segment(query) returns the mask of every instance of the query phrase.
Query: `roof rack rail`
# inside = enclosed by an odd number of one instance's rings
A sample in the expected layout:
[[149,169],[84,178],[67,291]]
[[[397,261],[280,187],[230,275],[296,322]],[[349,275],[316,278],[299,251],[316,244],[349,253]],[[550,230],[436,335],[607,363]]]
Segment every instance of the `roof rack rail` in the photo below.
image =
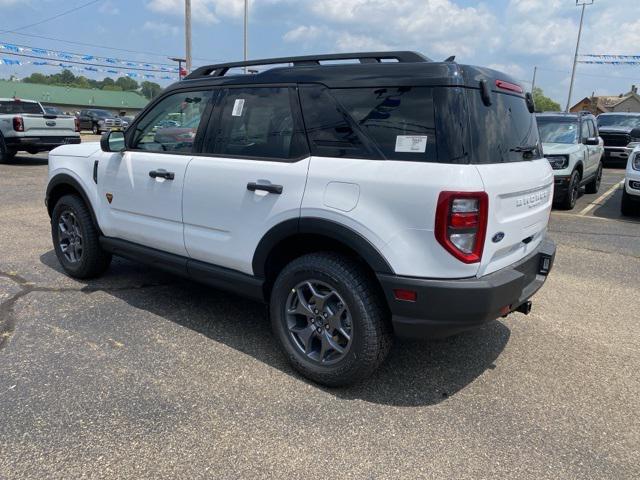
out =
[[197,68],[184,79],[192,79],[210,76],[220,77],[225,75],[230,68],[267,65],[292,63],[294,66],[315,65],[320,65],[320,61],[349,60],[357,60],[361,63],[379,63],[383,60],[395,60],[400,63],[423,62],[429,62],[431,60],[419,53],[410,51],[390,51],[386,52],[367,52],[332,54],[303,56],[272,58],[210,65]]

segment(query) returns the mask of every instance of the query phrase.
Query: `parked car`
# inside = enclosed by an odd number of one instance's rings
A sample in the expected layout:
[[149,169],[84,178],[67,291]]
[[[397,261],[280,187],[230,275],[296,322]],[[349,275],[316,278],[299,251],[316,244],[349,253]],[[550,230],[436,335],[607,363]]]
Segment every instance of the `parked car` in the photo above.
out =
[[104,132],[123,128],[123,123],[121,118],[117,117],[109,111],[97,109],[86,109],[80,111],[78,118],[81,130],[91,130],[94,134],[98,135]]
[[603,159],[605,164],[616,161],[627,160],[633,148],[633,143],[640,142],[640,113],[617,113],[605,113],[601,114],[597,117],[598,127],[602,138],[604,142],[605,151]]
[[635,147],[628,159],[627,164],[621,204],[621,211],[623,215],[629,216],[640,215],[640,145]]
[[[532,296],[543,285],[553,265],[555,245],[546,235],[552,200],[553,172],[542,153],[532,99],[515,80],[495,70],[428,60],[415,52],[380,52],[282,58],[201,67],[154,99],[125,132],[110,132],[97,144],[60,148],[51,153],[46,197],[56,255],[66,273],[84,279],[103,274],[114,254],[146,263],[247,297],[268,302],[275,337],[292,365],[309,379],[331,386],[353,383],[372,373],[388,354],[393,335],[412,338],[447,336],[482,325],[512,312],[530,313]],[[194,142],[158,139],[157,125],[166,119],[197,124]],[[225,75],[232,67],[288,64],[255,74]],[[351,59],[360,61],[326,65],[321,62]]]
[[554,202],[562,208],[569,210],[574,208],[581,187],[585,185],[586,193],[598,193],[602,176],[602,157],[604,150],[604,144],[599,134],[595,116],[588,114],[582,114],[551,112],[537,115],[537,121],[544,154],[549,161],[554,171],[555,186],[554,193]]
[[40,103],[35,101],[13,98],[0,98],[0,163],[10,160],[21,150],[33,154],[44,151],[48,151],[60,145],[80,143],[80,138],[76,121],[74,117],[47,114]]

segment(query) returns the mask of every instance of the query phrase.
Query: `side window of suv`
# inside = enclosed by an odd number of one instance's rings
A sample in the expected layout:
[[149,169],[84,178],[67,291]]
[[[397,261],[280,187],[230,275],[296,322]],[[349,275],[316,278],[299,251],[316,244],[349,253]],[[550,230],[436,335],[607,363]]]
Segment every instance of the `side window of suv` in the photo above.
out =
[[590,137],[598,137],[599,135],[599,133],[596,125],[594,121],[595,120],[589,119],[588,122],[590,126]]
[[224,156],[246,158],[260,158],[278,160],[294,160],[308,153],[304,131],[300,117],[295,90],[288,87],[245,87],[226,90],[217,107],[218,123],[205,142],[204,151]]
[[581,138],[583,144],[585,140],[591,136],[589,123],[587,120],[583,120],[582,123],[581,134]]
[[165,97],[148,112],[144,116],[136,127],[136,131],[131,145],[132,149],[159,152],[171,152],[188,153],[193,151],[194,142],[203,114],[213,95],[213,91],[194,91],[192,92],[181,92]]

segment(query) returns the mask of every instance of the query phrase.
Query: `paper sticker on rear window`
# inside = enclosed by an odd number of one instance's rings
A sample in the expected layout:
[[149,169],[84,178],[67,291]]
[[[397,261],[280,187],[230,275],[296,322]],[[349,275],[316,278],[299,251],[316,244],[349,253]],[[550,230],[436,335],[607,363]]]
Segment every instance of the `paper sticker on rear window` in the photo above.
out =
[[232,116],[240,117],[242,114],[245,101],[244,99],[236,99],[234,103],[234,106],[232,112]]
[[399,135],[396,137],[395,152],[414,153],[424,153],[426,150],[428,136],[423,136]]

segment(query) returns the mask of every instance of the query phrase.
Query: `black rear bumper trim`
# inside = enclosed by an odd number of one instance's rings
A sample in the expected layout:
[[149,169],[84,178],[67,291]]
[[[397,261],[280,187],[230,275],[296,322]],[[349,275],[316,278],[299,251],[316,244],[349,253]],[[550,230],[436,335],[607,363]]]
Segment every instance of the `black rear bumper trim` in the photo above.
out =
[[[377,274],[391,310],[394,330],[397,336],[408,338],[432,338],[443,337],[476,327],[502,316],[506,307],[512,312],[528,300],[541,288],[553,266],[556,249],[553,241],[545,239],[530,255],[511,266],[480,278],[445,280],[415,278]],[[417,300],[413,302],[395,300],[393,289],[409,289],[417,292]]]

